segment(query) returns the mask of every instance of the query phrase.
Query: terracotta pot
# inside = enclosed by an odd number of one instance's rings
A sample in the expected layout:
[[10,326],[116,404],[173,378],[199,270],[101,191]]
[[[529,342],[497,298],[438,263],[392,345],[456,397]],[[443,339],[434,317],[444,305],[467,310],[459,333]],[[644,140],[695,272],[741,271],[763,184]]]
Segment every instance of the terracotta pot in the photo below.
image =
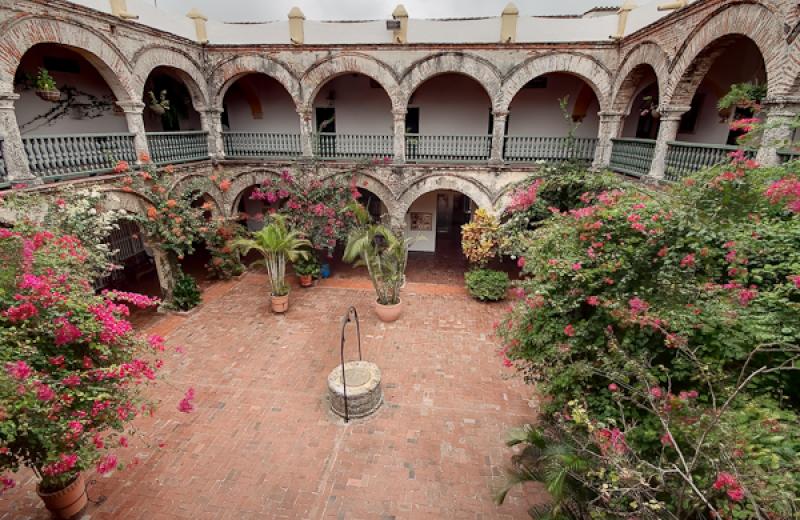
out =
[[289,302],[289,296],[288,294],[281,296],[271,295],[271,307],[273,312],[278,313],[283,313],[288,310]]
[[82,474],[78,473],[77,477],[67,486],[61,490],[53,492],[45,493],[39,490],[37,485],[37,492],[47,508],[55,518],[64,519],[69,519],[74,517],[86,507],[88,501],[84,479]]
[[402,300],[396,304],[390,305],[385,305],[381,304],[376,301],[374,305],[375,311],[381,321],[388,323],[396,321],[401,315],[403,308],[403,303]]
[[311,287],[313,284],[313,279],[312,275],[299,275],[298,277],[300,286],[303,287]]
[[47,90],[43,89],[36,89],[35,92],[37,96],[44,100],[52,102],[57,102],[60,100],[61,94],[60,90],[56,89],[51,89]]

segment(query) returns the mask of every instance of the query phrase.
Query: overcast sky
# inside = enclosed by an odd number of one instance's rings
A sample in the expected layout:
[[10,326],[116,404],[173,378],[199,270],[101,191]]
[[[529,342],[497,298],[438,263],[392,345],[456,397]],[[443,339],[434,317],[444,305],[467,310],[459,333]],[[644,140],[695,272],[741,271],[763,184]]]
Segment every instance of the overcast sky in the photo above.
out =
[[[290,8],[296,5],[303,11],[307,19],[327,20],[340,19],[387,19],[397,3],[403,3],[412,18],[440,18],[490,16],[498,16],[509,0],[143,0],[155,3],[161,8],[183,15],[193,7],[197,7],[210,18],[222,21],[261,21],[285,19]],[[595,6],[619,5],[620,0],[518,0],[514,2],[523,15],[580,14]]]

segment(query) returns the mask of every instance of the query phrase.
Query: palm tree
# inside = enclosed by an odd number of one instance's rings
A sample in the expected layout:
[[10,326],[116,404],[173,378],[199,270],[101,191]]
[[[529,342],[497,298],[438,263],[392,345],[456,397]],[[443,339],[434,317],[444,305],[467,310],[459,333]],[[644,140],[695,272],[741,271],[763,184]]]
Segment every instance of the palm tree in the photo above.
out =
[[309,259],[311,243],[296,231],[288,228],[285,217],[278,215],[272,215],[270,223],[257,232],[252,233],[252,238],[234,240],[233,245],[234,249],[246,254],[252,250],[259,252],[264,257],[263,262],[260,261],[256,263],[265,265],[271,282],[271,291],[274,296],[283,296],[289,294],[289,288],[285,281],[286,261],[294,262],[300,259]]
[[393,305],[400,302],[400,289],[402,285],[407,262],[408,250],[411,240],[398,237],[391,229],[382,224],[372,223],[368,212],[362,205],[355,203],[350,205],[348,209],[353,212],[359,225],[349,234],[345,248],[343,260],[356,266],[366,266],[377,295],[378,303],[384,305]]

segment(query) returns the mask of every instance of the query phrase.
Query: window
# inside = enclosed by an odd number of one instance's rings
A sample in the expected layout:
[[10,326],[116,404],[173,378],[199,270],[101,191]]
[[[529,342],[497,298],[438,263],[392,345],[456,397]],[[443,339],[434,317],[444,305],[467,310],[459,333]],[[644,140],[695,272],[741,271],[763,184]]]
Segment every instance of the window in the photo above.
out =
[[336,133],[335,116],[335,108],[331,107],[317,107],[315,111],[317,132],[332,133]]
[[408,107],[405,120],[405,132],[409,134],[419,134],[420,127],[419,125],[420,117],[419,107]]

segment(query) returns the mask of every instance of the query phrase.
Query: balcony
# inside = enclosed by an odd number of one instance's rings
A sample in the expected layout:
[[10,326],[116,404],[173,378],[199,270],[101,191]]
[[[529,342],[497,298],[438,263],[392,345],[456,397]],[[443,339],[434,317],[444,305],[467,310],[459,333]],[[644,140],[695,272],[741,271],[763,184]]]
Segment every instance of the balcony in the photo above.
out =
[[[719,145],[679,142],[669,142],[666,160],[666,170],[665,179],[675,181],[697,171],[729,161],[731,152],[738,150],[737,146]],[[756,152],[752,150],[745,150],[745,156],[751,159],[755,158]]]
[[610,170],[629,175],[639,177],[647,175],[651,167],[656,141],[647,139],[612,139],[612,151],[609,166]]
[[406,134],[405,144],[406,154],[406,161],[412,163],[443,162],[464,163],[487,162],[491,155],[491,135],[454,136],[438,135]]
[[208,144],[208,133],[203,131],[186,131],[184,132],[150,132],[146,134],[152,161],[158,165],[175,164],[209,159]]
[[334,133],[318,133],[313,135],[313,149],[315,157],[323,159],[382,159],[388,157],[393,157],[393,135],[385,135],[342,134]]
[[72,178],[87,177],[110,172],[121,159],[133,164],[136,160],[133,135],[124,133],[49,135],[25,137],[22,140],[28,159],[29,167],[32,174],[45,182],[55,182]]
[[224,132],[223,137],[225,157],[233,159],[289,159],[299,157],[301,153],[301,143],[300,134],[282,133],[236,132]]
[[598,140],[597,138],[577,138],[571,139],[567,137],[539,137],[517,136],[505,136],[503,155],[505,161],[515,163],[522,163],[542,161],[554,161],[577,160],[589,163],[593,161]]

